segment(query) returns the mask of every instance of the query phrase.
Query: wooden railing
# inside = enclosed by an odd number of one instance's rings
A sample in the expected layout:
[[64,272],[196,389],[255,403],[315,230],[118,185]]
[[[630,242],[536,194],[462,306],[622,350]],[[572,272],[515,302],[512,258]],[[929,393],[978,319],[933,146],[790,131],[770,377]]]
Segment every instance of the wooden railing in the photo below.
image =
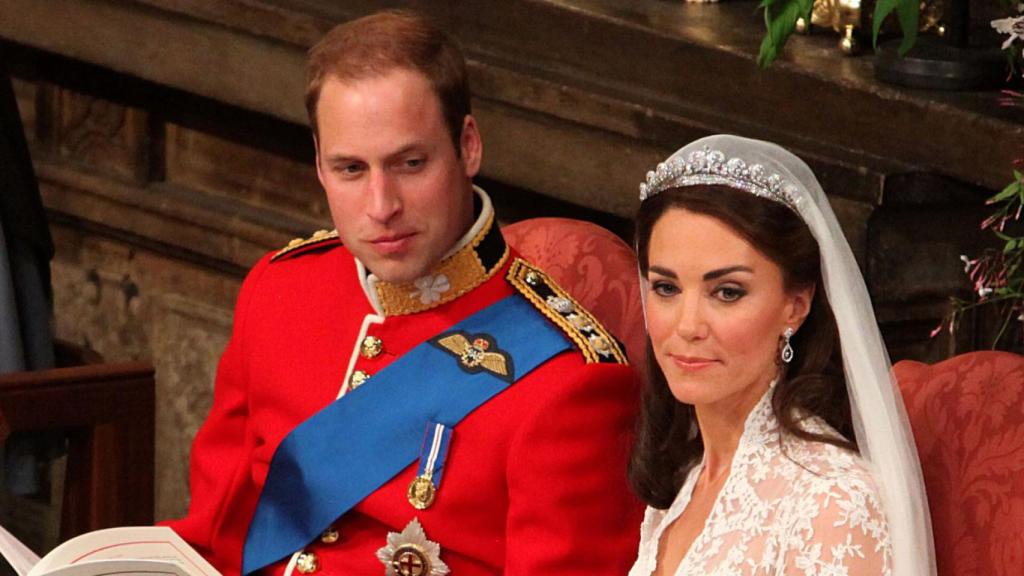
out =
[[154,370],[149,363],[134,362],[117,364],[101,364],[0,375],[0,442],[14,432],[62,429],[68,437],[68,454],[61,517],[60,540],[88,531],[111,526],[149,524],[153,522],[154,476]]

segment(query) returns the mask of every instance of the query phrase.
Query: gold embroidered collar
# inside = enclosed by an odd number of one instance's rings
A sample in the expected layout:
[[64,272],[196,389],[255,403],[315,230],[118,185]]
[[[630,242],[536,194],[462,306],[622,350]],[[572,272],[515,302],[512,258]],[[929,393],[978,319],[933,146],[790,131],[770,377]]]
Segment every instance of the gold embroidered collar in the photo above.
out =
[[391,283],[383,281],[369,282],[368,288],[374,291],[378,306],[385,316],[411,314],[431,309],[449,302],[467,293],[489,279],[501,268],[508,258],[509,250],[494,219],[494,211],[485,209],[480,216],[485,219],[483,225],[463,246],[448,256],[426,275],[412,282],[400,283]]

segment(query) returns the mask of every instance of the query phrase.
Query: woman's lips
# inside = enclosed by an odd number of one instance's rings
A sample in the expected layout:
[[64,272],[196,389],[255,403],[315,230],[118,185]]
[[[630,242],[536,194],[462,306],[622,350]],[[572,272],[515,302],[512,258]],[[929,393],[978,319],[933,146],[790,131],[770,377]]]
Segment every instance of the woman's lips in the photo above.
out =
[[718,363],[718,361],[710,358],[695,357],[669,354],[669,356],[677,367],[683,370],[690,371],[699,371],[714,365]]

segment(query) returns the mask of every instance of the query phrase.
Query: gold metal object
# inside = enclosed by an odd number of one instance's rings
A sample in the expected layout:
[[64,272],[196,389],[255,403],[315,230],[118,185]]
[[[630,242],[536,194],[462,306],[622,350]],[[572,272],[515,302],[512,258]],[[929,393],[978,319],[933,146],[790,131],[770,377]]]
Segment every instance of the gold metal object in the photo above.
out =
[[385,565],[385,576],[447,576],[451,571],[441,558],[441,549],[438,543],[429,540],[418,520],[414,517],[400,533],[389,532],[387,536],[387,544],[376,551],[376,556]]
[[396,574],[400,576],[423,576],[431,573],[431,562],[424,550],[418,546],[411,544],[407,544],[400,547],[395,553],[392,562],[392,566]]
[[302,574],[311,574],[319,570],[320,566],[318,557],[313,552],[303,552],[297,557],[295,567]]
[[[810,25],[824,29],[829,28],[842,35],[839,46],[843,54],[853,54],[859,52],[859,41],[848,33],[848,27],[852,26],[854,31],[870,31],[872,17],[878,0],[814,0]],[[934,33],[940,36],[945,35],[945,27],[942,22],[943,16],[943,2],[939,0],[921,0],[920,4],[919,33]],[[899,30],[895,18],[889,18],[882,26],[883,32]],[[800,32],[800,21],[797,22],[797,31]]]
[[[556,324],[576,345],[588,363],[611,361],[622,364],[628,364],[625,354],[611,335],[597,320],[546,274],[519,258],[515,258],[506,277],[513,286],[518,291],[550,320]],[[573,306],[562,306],[563,300]],[[601,345],[601,350],[595,349],[595,344]],[[595,342],[593,336],[602,337]],[[552,294],[555,298],[549,299]]]
[[383,351],[383,343],[381,339],[374,336],[366,336],[361,343],[361,355],[368,360],[376,357]]
[[327,544],[334,544],[339,540],[340,536],[337,530],[332,526],[330,526],[321,534],[320,539],[322,543]]
[[350,378],[350,388],[354,390],[370,379],[371,375],[363,370],[355,370],[352,374]]
[[288,253],[303,247],[324,242],[338,238],[338,234],[336,230],[318,230],[310,238],[296,238],[290,241],[286,247],[278,251],[270,260],[274,261]]
[[426,475],[419,475],[410,484],[407,493],[407,497],[410,504],[418,510],[423,510],[428,508],[433,504],[436,494],[436,489],[430,477]]
[[462,365],[468,368],[480,368],[500,376],[509,376],[507,354],[500,351],[489,351],[491,344],[485,339],[481,337],[475,338],[472,342],[463,334],[455,333],[437,339],[436,343],[456,356]]
[[612,349],[611,345],[606,337],[597,334],[593,334],[588,338],[591,345],[597,352],[603,356],[608,356],[612,353]]
[[842,53],[847,56],[854,55],[859,52],[860,45],[854,34],[854,26],[848,23],[845,27],[844,35],[839,44],[839,47]]
[[570,323],[577,329],[581,331],[592,331],[594,328],[593,324],[590,319],[585,316],[574,314],[570,314],[567,318]]
[[478,234],[464,247],[443,260],[425,276],[414,281],[399,283],[379,282],[375,285],[378,301],[387,316],[411,314],[428,310],[452,301],[482,284],[502,268],[510,253],[508,245],[504,246],[504,251],[501,256],[490,268],[486,268],[477,251],[495,225],[493,214],[485,223]]

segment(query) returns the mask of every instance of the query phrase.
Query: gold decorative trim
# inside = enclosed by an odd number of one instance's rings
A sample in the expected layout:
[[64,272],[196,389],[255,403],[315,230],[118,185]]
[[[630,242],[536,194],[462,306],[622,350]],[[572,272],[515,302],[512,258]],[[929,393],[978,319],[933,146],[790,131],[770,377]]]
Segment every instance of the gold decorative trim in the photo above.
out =
[[287,246],[275,253],[271,258],[271,263],[285,255],[296,250],[327,241],[339,238],[337,230],[318,230],[310,238],[296,238],[290,241]]
[[494,223],[493,212],[478,234],[464,247],[447,258],[425,276],[413,282],[396,284],[380,281],[375,287],[380,305],[386,316],[411,314],[428,310],[453,301],[477,287],[493,276],[505,263],[509,255],[509,247],[504,243],[502,255],[490,269],[485,268],[483,261],[477,251],[478,246],[492,230]]
[[576,345],[588,363],[611,362],[627,365],[628,361],[619,343],[590,312],[582,306],[544,272],[520,258],[515,258],[505,278],[544,315],[561,329]]

